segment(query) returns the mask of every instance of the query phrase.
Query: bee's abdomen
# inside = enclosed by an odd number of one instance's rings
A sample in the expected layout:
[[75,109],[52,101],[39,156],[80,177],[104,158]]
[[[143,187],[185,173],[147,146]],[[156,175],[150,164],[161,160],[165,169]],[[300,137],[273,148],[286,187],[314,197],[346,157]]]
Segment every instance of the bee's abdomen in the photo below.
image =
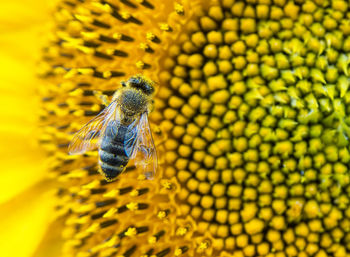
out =
[[[108,132],[102,139],[99,151],[101,171],[102,170],[108,180],[112,180],[118,176],[124,169],[128,163],[129,159],[126,154],[124,144],[124,139],[127,127],[121,126],[118,130],[117,134],[112,138]],[[107,129],[114,129],[110,126],[108,126]]]
[[110,151],[106,151],[101,149],[99,152],[100,158],[100,160],[104,163],[114,166],[119,166],[123,165],[124,166],[128,163],[129,159],[124,153],[123,155],[115,152]]
[[108,181],[110,181],[114,180],[117,176],[123,172],[124,168],[125,167],[117,166],[113,166],[109,165],[106,163],[101,162],[100,164],[101,170],[105,176]]

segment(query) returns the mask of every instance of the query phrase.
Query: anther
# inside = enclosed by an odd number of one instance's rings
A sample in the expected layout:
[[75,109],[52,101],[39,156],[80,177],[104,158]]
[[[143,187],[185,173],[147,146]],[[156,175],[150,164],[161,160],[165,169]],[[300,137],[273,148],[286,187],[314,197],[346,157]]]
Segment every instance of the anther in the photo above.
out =
[[129,249],[124,252],[123,256],[128,257],[130,257],[135,251],[137,247],[138,246],[134,245],[133,246],[129,248]]
[[152,236],[152,237],[149,238],[148,241],[150,244],[153,244],[157,242],[165,233],[165,232],[166,231],[162,230],[160,231]]
[[156,257],[163,257],[167,255],[169,252],[170,254],[170,250],[172,249],[169,248],[167,248],[162,251],[156,254]]
[[109,199],[111,200],[107,200],[98,202],[95,203],[96,207],[101,208],[99,207],[103,207],[116,203],[116,200],[114,199]]
[[110,219],[112,220],[108,220],[100,223],[100,227],[103,228],[105,228],[109,226],[113,225],[117,223],[117,220],[115,219]]
[[113,60],[113,57],[107,54],[103,53],[99,51],[95,51],[94,54],[94,56],[104,59],[109,60]]
[[99,21],[95,19],[94,21],[93,19],[92,25],[103,28],[108,29],[112,27],[108,24],[100,21]]

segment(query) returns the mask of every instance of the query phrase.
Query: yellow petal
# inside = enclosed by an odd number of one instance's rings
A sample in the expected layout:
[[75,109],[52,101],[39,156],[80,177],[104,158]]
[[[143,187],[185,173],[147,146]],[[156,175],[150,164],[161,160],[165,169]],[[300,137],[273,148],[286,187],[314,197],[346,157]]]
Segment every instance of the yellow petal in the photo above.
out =
[[35,62],[38,58],[40,51],[40,33],[43,29],[44,20],[48,18],[48,11],[43,10],[48,6],[38,1],[16,1],[14,2],[4,2],[0,3],[0,67],[1,71],[0,78],[0,102],[2,103],[0,129],[0,160],[2,164],[0,186],[0,204],[5,202],[24,191],[36,183],[44,177],[45,171],[43,164],[43,157],[34,137],[36,132],[37,114],[39,107],[39,100],[35,97],[37,82],[35,75]]
[[1,229],[0,234],[0,256],[5,257],[26,257],[31,256],[40,242],[48,227],[48,225],[51,221],[53,216],[53,206],[54,202],[52,200],[53,196],[52,192],[48,192],[48,188],[52,185],[47,181],[45,181],[24,192],[11,201],[0,205],[0,225]]
[[37,0],[33,1],[27,0],[19,0],[15,1],[0,1],[0,31],[17,29],[26,29],[34,24],[40,24],[45,17],[49,15],[48,8],[48,4],[53,1],[41,1]]
[[64,222],[62,218],[51,223],[37,249],[32,256],[35,257],[57,257],[62,256],[62,246],[63,242],[62,235],[61,237],[62,231],[61,230],[64,225]]
[[2,82],[0,88],[0,101],[3,107],[1,115],[0,138],[1,143],[0,152],[2,167],[0,173],[2,178],[0,181],[0,204],[29,187],[44,177],[45,171],[42,163],[43,159],[39,148],[35,142],[36,140],[35,136],[37,109],[39,108],[38,99],[33,98],[35,82],[33,69],[29,69],[29,65],[16,60],[10,56],[6,56],[3,52],[0,52],[0,58],[2,61],[0,68],[4,71],[4,75],[0,77]]

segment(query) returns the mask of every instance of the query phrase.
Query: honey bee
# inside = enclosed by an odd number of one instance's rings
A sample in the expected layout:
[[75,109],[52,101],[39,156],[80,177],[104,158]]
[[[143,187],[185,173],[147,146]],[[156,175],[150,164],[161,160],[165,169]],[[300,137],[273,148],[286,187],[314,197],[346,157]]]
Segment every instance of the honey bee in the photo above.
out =
[[153,179],[157,168],[157,154],[148,120],[148,115],[150,108],[154,91],[153,82],[140,75],[131,76],[126,82],[121,82],[122,87],[114,93],[111,103],[100,113],[79,130],[74,136],[68,148],[69,154],[81,154],[87,151],[98,148],[99,158],[99,172],[104,176],[107,181],[114,181],[125,169],[130,159],[135,161],[135,166],[141,166],[147,179]]

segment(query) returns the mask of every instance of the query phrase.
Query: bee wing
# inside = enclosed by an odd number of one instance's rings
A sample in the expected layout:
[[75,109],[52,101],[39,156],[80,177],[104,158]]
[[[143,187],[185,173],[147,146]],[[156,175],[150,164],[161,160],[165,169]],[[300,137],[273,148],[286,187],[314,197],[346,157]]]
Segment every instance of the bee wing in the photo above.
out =
[[[113,101],[100,113],[94,118],[81,128],[74,136],[68,148],[69,154],[81,154],[89,150],[93,150],[99,146],[101,136],[104,134],[106,127],[108,123],[114,120],[118,120],[118,112],[119,108],[117,108],[117,102]],[[113,133],[117,133],[116,131]]]
[[156,149],[153,140],[150,127],[148,122],[147,111],[141,115],[141,116],[131,127],[130,133],[130,137],[127,137],[124,143],[126,152],[130,160],[134,158],[136,166],[139,166],[143,168],[145,176],[149,179],[153,179],[156,172],[158,163]]

